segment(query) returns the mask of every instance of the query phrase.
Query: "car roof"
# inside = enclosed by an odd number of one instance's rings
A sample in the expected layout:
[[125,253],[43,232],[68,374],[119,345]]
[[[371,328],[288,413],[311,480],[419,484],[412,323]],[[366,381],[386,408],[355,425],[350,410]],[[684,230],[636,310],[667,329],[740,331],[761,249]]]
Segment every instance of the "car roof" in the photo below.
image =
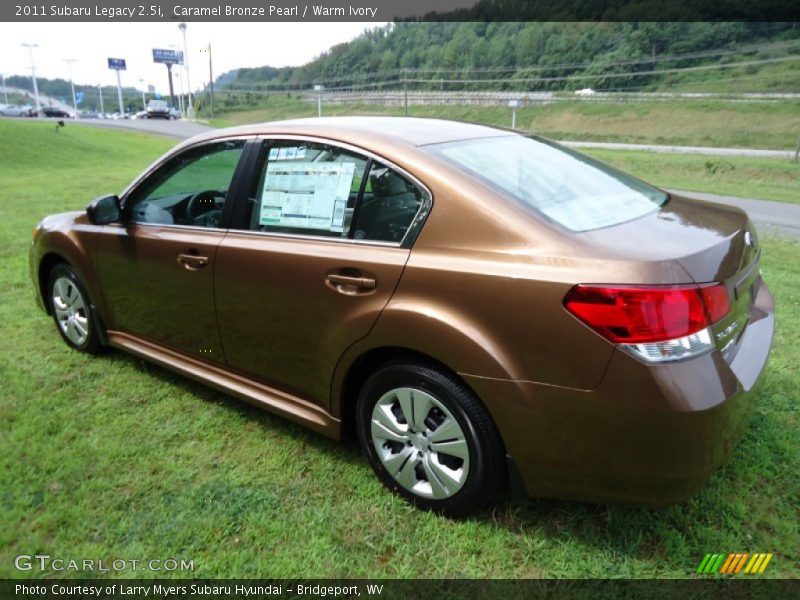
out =
[[269,122],[216,130],[196,137],[192,141],[222,137],[230,135],[256,135],[285,134],[310,135],[332,138],[357,144],[361,142],[372,144],[387,142],[397,145],[419,146],[460,140],[492,137],[511,134],[509,130],[471,123],[439,119],[408,117],[364,116],[347,116],[298,119]]

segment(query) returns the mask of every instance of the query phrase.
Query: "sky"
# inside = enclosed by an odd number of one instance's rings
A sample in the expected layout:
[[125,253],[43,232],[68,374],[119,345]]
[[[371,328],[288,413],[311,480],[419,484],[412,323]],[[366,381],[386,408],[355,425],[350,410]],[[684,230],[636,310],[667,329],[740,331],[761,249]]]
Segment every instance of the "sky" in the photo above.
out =
[[[140,76],[145,86],[154,85],[159,93],[169,93],[166,66],[152,62],[152,48],[174,48],[183,51],[183,39],[176,23],[0,23],[0,74],[30,76],[30,55],[23,43],[39,44],[33,51],[37,78],[69,78],[69,65],[64,59],[75,59],[72,70],[75,83],[116,85],[116,74],[107,68],[107,57],[124,58],[128,69],[121,72],[121,85],[141,88]],[[263,66],[268,65],[278,67],[304,64],[335,44],[351,40],[366,29],[381,26],[385,23],[286,22],[282,23],[212,23],[188,22],[187,33],[189,78],[193,91],[209,80],[207,56],[199,51],[210,42],[212,46],[214,77],[234,68]],[[179,81],[175,79],[175,92],[179,92]]]

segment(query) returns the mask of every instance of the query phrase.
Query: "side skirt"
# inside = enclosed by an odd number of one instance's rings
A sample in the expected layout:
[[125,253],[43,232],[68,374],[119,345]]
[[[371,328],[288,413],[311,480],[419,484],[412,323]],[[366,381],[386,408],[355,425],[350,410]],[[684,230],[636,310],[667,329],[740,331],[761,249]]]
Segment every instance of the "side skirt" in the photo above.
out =
[[232,373],[220,367],[206,363],[180,352],[160,346],[151,342],[122,332],[108,331],[108,343],[112,346],[152,362],[231,395],[337,440],[341,437],[341,422],[319,406],[240,375]]

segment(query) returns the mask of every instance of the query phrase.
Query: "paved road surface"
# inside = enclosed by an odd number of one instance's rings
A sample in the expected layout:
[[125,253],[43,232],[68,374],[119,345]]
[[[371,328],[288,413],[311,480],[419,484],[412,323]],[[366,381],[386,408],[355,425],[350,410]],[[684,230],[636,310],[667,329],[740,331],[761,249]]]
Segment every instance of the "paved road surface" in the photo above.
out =
[[773,150],[738,148],[725,148],[682,146],[673,146],[641,144],[614,143],[574,141],[560,141],[559,143],[569,147],[578,148],[588,148],[622,150],[631,150],[648,151],[660,153],[687,154],[693,154],[717,156],[771,158],[793,158],[796,152],[788,150]]
[[117,120],[109,119],[78,119],[74,122],[93,126],[121,128],[130,129],[163,135],[181,140],[186,139],[213,129],[209,126],[185,120],[143,119],[121,119]]
[[[774,228],[800,240],[800,204],[790,204],[763,200],[742,198],[695,192],[684,192],[676,191],[676,193],[736,206],[745,210],[759,227],[766,230]],[[174,121],[158,120],[108,120],[86,119],[78,122],[96,126],[128,128],[160,134],[179,139],[184,139],[214,129],[208,126],[183,120]],[[736,156],[785,157],[794,154],[791,152],[747,149],[680,147],[605,143],[561,142],[571,146],[620,149],[648,150],[658,152],[709,154],[713,152],[726,156]]]

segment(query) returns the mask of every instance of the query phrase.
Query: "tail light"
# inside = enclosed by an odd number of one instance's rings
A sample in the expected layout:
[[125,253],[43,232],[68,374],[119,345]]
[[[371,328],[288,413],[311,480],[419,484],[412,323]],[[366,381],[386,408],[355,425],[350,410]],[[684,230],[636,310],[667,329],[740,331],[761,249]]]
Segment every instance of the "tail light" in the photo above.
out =
[[700,355],[714,346],[710,326],[726,315],[730,309],[727,291],[722,284],[703,285],[625,286],[578,285],[569,292],[564,301],[566,309],[598,333],[632,353],[650,362],[660,362]]

